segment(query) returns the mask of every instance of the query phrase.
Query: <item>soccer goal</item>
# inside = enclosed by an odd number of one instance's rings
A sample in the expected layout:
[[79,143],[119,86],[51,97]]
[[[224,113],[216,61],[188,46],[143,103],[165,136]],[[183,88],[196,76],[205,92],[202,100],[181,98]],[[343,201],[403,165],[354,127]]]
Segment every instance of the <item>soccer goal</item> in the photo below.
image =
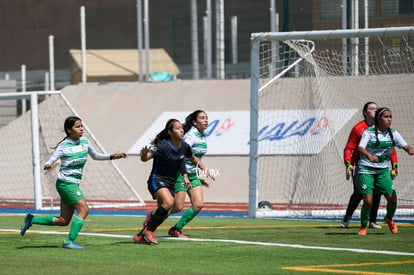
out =
[[[34,205],[36,209],[58,209],[60,205],[60,199],[55,187],[56,180],[59,164],[47,171],[43,171],[43,164],[48,160],[57,144],[65,135],[63,127],[63,123],[67,116],[77,115],[61,92],[22,92],[20,93],[0,93],[0,144],[0,174],[1,182],[0,205],[6,206],[25,207]],[[90,159],[85,166],[81,186],[91,208],[112,208],[138,206],[145,205],[143,200],[112,161],[95,161]],[[98,152],[106,152],[88,128],[84,121],[84,136],[88,138]]]
[[[354,124],[363,119],[362,106],[369,101],[388,107],[393,111],[393,127],[399,131],[409,144],[414,145],[414,121],[412,115],[414,108],[414,27],[396,27],[391,28],[274,33],[252,33],[251,38],[251,94],[249,188],[249,217],[343,217],[352,189],[352,181],[346,181],[343,160],[343,150],[350,131]],[[399,160],[399,174],[394,182],[398,198],[397,218],[414,216],[414,158],[397,149]],[[384,216],[386,199],[382,198],[378,217]],[[359,216],[359,208],[353,215]]]

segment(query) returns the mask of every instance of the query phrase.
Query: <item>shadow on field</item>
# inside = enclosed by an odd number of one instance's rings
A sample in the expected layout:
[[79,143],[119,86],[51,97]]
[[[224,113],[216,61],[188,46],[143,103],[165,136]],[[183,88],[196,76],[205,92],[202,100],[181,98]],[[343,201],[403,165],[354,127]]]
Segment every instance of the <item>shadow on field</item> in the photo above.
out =
[[16,249],[28,249],[41,248],[39,249],[44,248],[57,248],[62,249],[62,247],[61,246],[51,245],[42,245],[36,246],[32,245],[30,246],[24,246],[16,247]]
[[[326,233],[326,235],[336,235],[340,236],[343,235],[341,236],[348,235],[357,235],[357,231],[351,231],[353,232],[349,231],[351,232],[334,232]],[[372,235],[384,235],[387,233],[381,232],[370,232],[367,234]]]

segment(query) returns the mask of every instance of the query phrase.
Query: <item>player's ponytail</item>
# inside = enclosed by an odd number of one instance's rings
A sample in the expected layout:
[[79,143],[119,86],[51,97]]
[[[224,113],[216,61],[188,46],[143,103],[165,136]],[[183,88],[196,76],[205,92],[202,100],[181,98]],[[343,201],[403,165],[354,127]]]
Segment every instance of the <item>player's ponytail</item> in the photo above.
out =
[[175,122],[180,122],[176,119],[169,119],[166,124],[164,129],[156,135],[156,136],[151,142],[152,145],[156,145],[158,143],[162,140],[167,139],[170,137],[168,133],[168,131],[172,129]]
[[191,128],[193,126],[193,122],[197,120],[198,115],[201,113],[206,113],[202,110],[196,110],[188,115],[185,119],[183,126],[184,133],[188,132]]

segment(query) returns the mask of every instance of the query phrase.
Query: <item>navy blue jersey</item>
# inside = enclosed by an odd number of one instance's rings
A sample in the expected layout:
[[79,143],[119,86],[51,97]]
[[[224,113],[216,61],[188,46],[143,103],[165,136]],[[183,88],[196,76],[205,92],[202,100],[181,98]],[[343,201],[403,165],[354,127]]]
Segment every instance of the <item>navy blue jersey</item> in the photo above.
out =
[[193,156],[192,150],[186,142],[182,141],[177,149],[172,145],[171,140],[167,140],[163,140],[156,144],[150,151],[153,158],[153,164],[150,176],[149,175],[148,184],[155,181],[160,182],[164,182],[168,185],[170,184],[175,185],[175,181],[177,176],[177,173],[185,171],[185,164],[184,160]]

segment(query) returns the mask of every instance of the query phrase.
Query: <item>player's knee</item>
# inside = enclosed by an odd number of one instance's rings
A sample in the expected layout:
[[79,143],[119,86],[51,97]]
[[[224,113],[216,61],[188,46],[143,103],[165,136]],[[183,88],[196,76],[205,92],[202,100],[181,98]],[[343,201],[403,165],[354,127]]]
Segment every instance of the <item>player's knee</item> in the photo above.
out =
[[85,219],[88,216],[89,212],[89,208],[87,204],[84,204],[77,208],[78,213],[78,217],[83,218],[81,219]]
[[55,224],[59,226],[65,226],[69,225],[69,224],[71,220],[70,218],[66,218],[59,216],[61,217],[56,217],[55,220]]
[[204,206],[204,202],[198,202],[194,204],[193,207],[196,211],[200,211]]

